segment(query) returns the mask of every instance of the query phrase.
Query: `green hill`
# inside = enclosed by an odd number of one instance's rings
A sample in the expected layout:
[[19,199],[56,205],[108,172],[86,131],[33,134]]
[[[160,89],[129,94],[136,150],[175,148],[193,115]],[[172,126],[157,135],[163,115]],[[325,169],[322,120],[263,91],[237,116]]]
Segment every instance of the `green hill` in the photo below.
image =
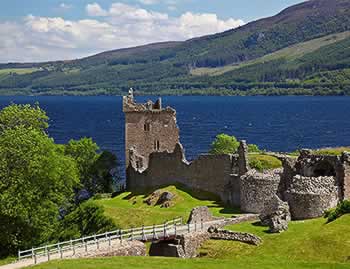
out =
[[145,194],[141,194],[126,192],[110,199],[106,199],[98,200],[97,203],[103,206],[107,215],[111,217],[117,226],[123,228],[130,228],[132,225],[138,227],[144,225],[160,224],[178,217],[182,217],[186,222],[190,214],[191,209],[197,206],[208,206],[214,215],[230,217],[235,212],[233,209],[225,207],[217,196],[206,192],[192,191],[182,186],[170,186],[159,190],[168,191],[175,195],[170,208],[163,208],[159,205],[149,205],[145,203],[145,200],[152,194],[153,190]]
[[[40,63],[13,63],[0,65],[0,94],[22,93],[31,94],[122,94],[131,86],[142,94],[268,94],[296,94],[301,93],[316,94],[321,93],[346,94],[350,93],[348,68],[350,63],[349,54],[350,4],[349,0],[311,0],[286,9],[275,16],[252,22],[236,29],[213,35],[193,39],[183,42],[166,42],[126,49],[110,51],[77,60]],[[29,72],[23,72],[23,68],[29,68]]]

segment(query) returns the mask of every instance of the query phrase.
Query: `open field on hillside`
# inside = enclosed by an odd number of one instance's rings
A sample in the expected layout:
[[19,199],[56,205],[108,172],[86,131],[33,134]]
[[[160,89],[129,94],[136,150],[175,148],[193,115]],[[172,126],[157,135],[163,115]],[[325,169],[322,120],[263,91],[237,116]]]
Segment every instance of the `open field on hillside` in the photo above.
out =
[[34,72],[40,70],[39,68],[10,68],[8,69],[0,69],[0,76],[5,75],[7,75],[11,73],[15,73],[20,75],[23,74],[29,74]]
[[221,75],[227,72],[241,68],[247,66],[274,60],[281,58],[284,58],[288,60],[293,60],[297,58],[301,57],[308,53],[315,51],[324,46],[332,44],[350,37],[350,31],[346,31],[346,32],[328,35],[320,38],[315,39],[288,47],[266,55],[257,59],[249,61],[243,62],[237,65],[229,65],[221,67],[211,68],[196,68],[191,70],[191,74],[197,76],[205,75],[216,76]]
[[143,202],[152,192],[152,190],[146,194],[140,194],[128,192],[123,193],[113,198],[98,200],[97,203],[103,206],[107,215],[111,217],[118,226],[122,228],[127,228],[132,226],[137,227],[144,225],[160,224],[168,220],[179,217],[183,217],[184,221],[188,219],[191,209],[197,206],[208,206],[214,215],[220,216],[220,215],[228,217],[239,211],[229,208],[228,208],[221,204],[218,197],[209,193],[192,191],[187,190],[180,186],[170,186],[163,189],[176,195],[171,208],[162,208],[159,206],[150,206]]

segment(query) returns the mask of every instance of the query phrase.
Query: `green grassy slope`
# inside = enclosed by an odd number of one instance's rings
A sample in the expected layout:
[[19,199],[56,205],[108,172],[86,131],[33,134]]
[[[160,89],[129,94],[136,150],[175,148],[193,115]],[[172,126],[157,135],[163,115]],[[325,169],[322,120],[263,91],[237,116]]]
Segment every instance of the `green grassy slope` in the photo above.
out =
[[152,268],[175,268],[180,269],[184,268],[213,269],[221,268],[254,269],[273,269],[277,268],[281,269],[318,268],[322,269],[337,268],[350,268],[350,215],[346,215],[332,223],[326,225],[324,219],[319,219],[304,221],[292,222],[288,231],[281,234],[269,234],[265,232],[266,227],[256,226],[249,223],[231,226],[227,228],[238,231],[252,232],[262,237],[263,241],[262,245],[257,247],[237,242],[223,241],[209,241],[201,248],[199,252],[202,257],[195,259],[180,259],[153,257],[122,257],[55,261],[33,267],[39,269],[53,268],[62,269],[74,268],[78,269],[83,268],[110,269],[117,268],[132,269],[141,268],[145,269]]
[[289,61],[297,59],[307,54],[315,51],[319,49],[324,46],[330,45],[332,44],[350,37],[350,30],[345,32],[339,33],[329,35],[319,38],[314,39],[291,46],[274,52],[254,60],[248,61],[243,62],[239,64],[212,68],[208,67],[204,68],[197,68],[191,69],[190,74],[197,76],[205,75],[216,76],[221,75],[227,72],[242,68],[243,67],[266,62],[283,58]]
[[232,230],[254,233],[263,239],[263,244],[257,247],[243,244],[238,242],[220,241],[210,241],[204,245],[200,252],[202,256],[224,259],[241,259],[253,256],[268,260],[310,261],[319,262],[330,262],[347,263],[350,268],[350,215],[345,215],[332,223],[326,224],[326,220],[322,218],[318,219],[302,221],[294,221],[290,223],[288,231],[281,234],[270,234],[266,232],[267,228],[249,223],[242,224],[226,227]]
[[183,217],[184,221],[188,219],[191,209],[197,206],[208,206],[214,215],[232,216],[233,213],[237,213],[238,212],[221,204],[219,198],[212,194],[201,192],[194,192],[179,186],[170,186],[162,189],[175,194],[175,198],[173,204],[170,208],[162,208],[159,206],[150,206],[143,202],[152,192],[152,190],[146,194],[133,194],[129,192],[122,193],[116,197],[109,199],[98,200],[97,203],[103,206],[107,215],[111,217],[118,226],[122,228],[127,228],[133,226],[160,224],[168,220],[180,217]]

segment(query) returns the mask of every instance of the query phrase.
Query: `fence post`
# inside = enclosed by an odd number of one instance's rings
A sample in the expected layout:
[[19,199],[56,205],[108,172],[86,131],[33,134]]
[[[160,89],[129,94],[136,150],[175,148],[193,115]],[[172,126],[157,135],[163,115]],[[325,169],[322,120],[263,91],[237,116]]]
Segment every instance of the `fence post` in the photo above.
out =
[[99,241],[96,237],[96,233],[94,236],[94,241],[96,245],[97,249],[99,249]]
[[45,246],[45,255],[48,256],[48,248],[49,247]]
[[18,250],[18,261],[22,260],[21,259],[21,252],[22,251]]
[[120,243],[122,246],[122,230],[120,228],[119,232],[120,236]]
[[85,248],[85,252],[87,252],[87,243],[84,239],[84,237],[82,240]]
[[175,222],[174,226],[175,238],[177,235],[177,224]]
[[155,225],[154,223],[153,228],[153,240],[157,240],[158,238],[157,233],[156,235]]
[[190,233],[190,223],[187,224],[188,228],[187,226],[188,230],[188,233]]
[[32,250],[32,259],[34,260],[34,264],[36,264],[37,263],[36,258],[36,257],[33,247]]
[[48,261],[50,261],[50,249],[48,249],[47,256]]
[[63,257],[62,248],[61,250],[60,244],[58,244],[58,248],[60,255],[61,260]]
[[73,256],[75,256],[76,252],[75,251],[75,246],[73,242],[71,240],[71,244],[73,252]]
[[135,239],[134,238],[134,229],[132,226],[131,231],[131,240]]
[[110,247],[111,245],[111,236],[108,237],[109,245]]
[[147,239],[144,228],[144,224],[142,227],[142,241],[147,241]]
[[167,238],[166,225],[166,221],[163,226],[163,237],[166,238]]

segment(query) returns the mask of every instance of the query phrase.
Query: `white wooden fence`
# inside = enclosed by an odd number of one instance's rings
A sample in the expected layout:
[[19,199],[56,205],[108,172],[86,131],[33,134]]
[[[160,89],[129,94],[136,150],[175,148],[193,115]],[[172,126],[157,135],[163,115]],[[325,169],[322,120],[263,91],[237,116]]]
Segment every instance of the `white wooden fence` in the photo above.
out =
[[22,251],[18,251],[18,257],[17,264],[18,266],[21,262],[27,266],[31,264],[35,264],[51,260],[52,259],[60,259],[67,258],[78,255],[84,252],[89,253],[100,249],[100,246],[104,247],[106,246],[111,247],[113,240],[117,240],[122,245],[124,241],[138,240],[141,241],[154,241],[174,238],[178,235],[204,230],[213,225],[224,224],[231,219],[219,219],[211,221],[188,224],[182,224],[182,218],[178,218],[167,222],[161,225],[145,226],[123,230],[118,230],[72,240],[30,249]]
[[147,241],[167,238],[178,234],[178,227],[181,227],[182,223],[182,218],[178,218],[167,222],[161,225],[145,226],[123,230],[122,229],[95,235],[58,243],[21,251],[20,249],[18,252],[18,261],[25,259],[32,258],[36,265],[38,257],[47,257],[48,262],[51,256],[59,254],[60,258],[63,258],[65,251],[71,251],[75,256],[75,250],[79,248],[84,248],[87,253],[89,246],[94,245],[99,249],[99,245],[103,242],[108,242],[110,247],[112,240],[120,240],[121,243],[124,240],[128,241],[133,240]]

